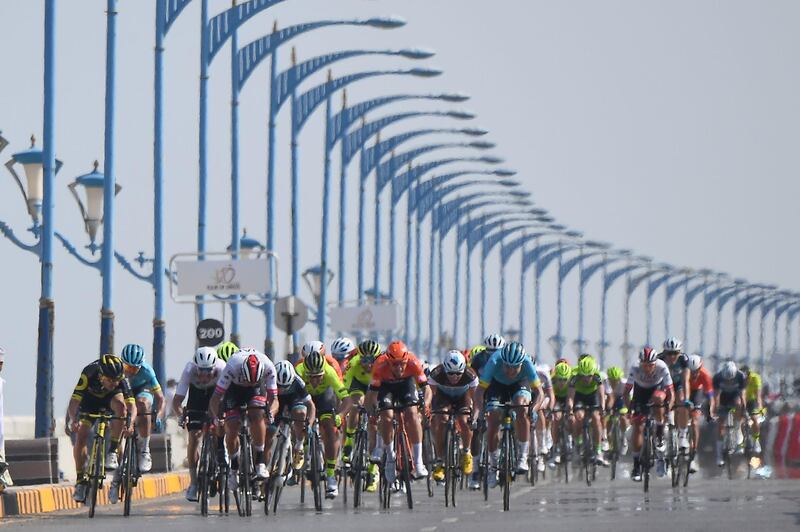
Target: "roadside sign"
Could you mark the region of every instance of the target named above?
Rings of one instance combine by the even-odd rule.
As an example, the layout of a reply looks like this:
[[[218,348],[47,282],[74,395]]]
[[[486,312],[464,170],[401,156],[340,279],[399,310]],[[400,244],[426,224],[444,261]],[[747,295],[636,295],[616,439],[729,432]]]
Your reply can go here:
[[[224,325],[219,320],[208,318],[208,319],[201,320],[196,329],[196,337],[200,347],[212,347],[217,345],[223,341],[225,337]]]
[[[300,300],[293,296],[287,296],[276,300],[274,310],[274,319],[276,327],[288,334],[292,334],[304,326],[308,320],[308,307]]]
[[[400,327],[400,306],[396,303],[389,303],[385,304],[367,304],[343,307],[334,307],[330,309],[329,314],[332,329],[340,331],[352,331],[375,332],[397,331]]]

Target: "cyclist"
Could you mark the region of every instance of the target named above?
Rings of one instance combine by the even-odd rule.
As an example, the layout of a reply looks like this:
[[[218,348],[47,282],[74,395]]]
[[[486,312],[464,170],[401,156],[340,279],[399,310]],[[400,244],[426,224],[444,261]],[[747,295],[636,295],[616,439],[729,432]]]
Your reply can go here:
[[[141,447],[138,459],[140,471],[144,473],[149,472],[152,467],[152,461],[150,449],[150,438],[153,424],[151,420],[155,418],[155,426],[159,429],[165,406],[165,400],[163,392],[152,367],[144,360],[145,356],[144,349],[138,344],[128,344],[122,350],[121,357],[125,374],[136,402],[137,412],[154,415],[143,415],[136,423],[141,441]]]
[[[632,438],[634,464],[631,479],[635,481],[642,481],[642,469],[640,459],[640,453],[643,443],[643,422],[649,410],[648,403],[653,403],[656,426],[656,443],[657,451],[661,453],[660,468],[664,474],[663,453],[666,448],[663,437],[665,417],[665,408],[671,408],[674,400],[672,389],[672,382],[670,370],[663,361],[658,359],[656,351],[651,346],[646,346],[639,352],[639,362],[631,367],[625,390],[625,407],[630,410],[632,405],[637,414],[632,417],[633,425]]]
[[[339,337],[331,343],[331,354],[337,361],[343,371],[346,371],[349,362],[357,353],[357,348],[354,342],[350,338],[344,337]]]
[[[235,353],[240,349],[234,343],[227,341],[218,346],[216,350],[218,358],[225,363],[226,363],[233,354]]]
[[[242,348],[230,357],[217,383],[209,404],[209,411],[213,419],[219,418],[221,404],[225,410],[224,427],[226,444],[230,461],[229,485],[232,490],[236,490],[239,464],[239,436],[241,407],[248,406],[247,415],[250,422],[250,429],[254,458],[253,462],[256,477],[261,480],[267,479],[269,474],[265,462],[265,450],[270,442],[267,434],[266,411],[274,417],[278,406],[275,366],[267,356],[253,348]]]
[[[115,470],[118,466],[117,452],[123,429],[130,434],[133,429],[132,420],[136,414],[136,405],[127,381],[124,379],[123,364],[120,358],[114,355],[107,354],[83,368],[68,405],[68,417],[72,434],[76,434],[73,450],[73,454],[77,475],[77,481],[73,496],[75,502],[85,502],[88,483],[84,468],[87,457],[87,444],[93,424],[90,420],[80,420],[80,414],[99,414],[111,411],[116,419],[110,421],[110,444],[106,455],[105,466],[107,470]],[[122,418],[128,419],[126,424]]]
[[[709,400],[709,407],[714,404],[715,396],[712,376],[703,365],[702,358],[698,355],[693,355],[689,357],[690,382],[690,399],[694,407],[703,408],[706,398]],[[698,418],[701,410],[693,409],[692,414],[694,421],[692,429],[694,437],[693,447],[692,451],[696,450],[699,441],[700,433]],[[698,469],[693,459],[689,467],[691,473],[696,473]]]
[[[623,370],[619,367],[614,366],[607,369],[608,386],[607,390],[606,409],[607,412],[617,412],[619,416],[620,427],[623,435],[619,450],[621,455],[626,455],[628,452],[628,440],[630,424],[627,415],[628,411],[625,405],[625,398],[628,394],[626,390],[627,381],[624,377]]]
[[[317,349],[317,352],[321,353],[326,361],[336,373],[340,381],[343,380],[343,374],[341,366],[335,357],[326,352],[324,344],[315,341],[305,343],[301,349],[301,357],[295,364],[296,368],[302,365],[306,356],[310,353],[312,348]],[[317,344],[322,344],[321,347]]]
[[[430,402],[426,402],[426,410],[445,411],[452,415],[456,415],[456,424],[461,437],[461,465],[464,475],[473,473],[473,459],[470,449],[472,434],[470,417],[475,391],[478,385],[478,378],[474,371],[466,366],[466,359],[460,351],[452,350],[445,357],[442,363],[432,370],[428,380],[433,393]],[[447,423],[444,414],[437,413],[432,415],[431,424],[437,457],[445,457],[445,434]],[[433,473],[433,477],[437,482],[443,480],[445,475],[443,463],[439,459]]]
[[[185,365],[172,403],[172,408],[178,418],[183,420],[185,412],[188,420],[186,425],[189,435],[187,446],[187,460],[189,464],[190,484],[186,493],[187,500],[194,502],[198,501],[197,471],[197,464],[199,460],[199,445],[202,426],[206,420],[209,403],[218,380],[225,368],[225,362],[220,359],[216,351],[210,347],[200,347],[196,351],[192,360]],[[218,455],[224,457],[224,442],[221,431],[218,432]],[[188,398],[185,410],[182,404],[188,393]]]
[[[485,397],[485,408],[488,415],[487,428],[487,443],[490,460],[490,466],[488,474],[488,482],[491,487],[497,487],[497,469],[500,452],[499,445],[499,427],[502,420],[502,405],[509,402],[521,406],[530,405],[532,396],[531,390],[540,387],[540,382],[534,364],[522,345],[517,342],[511,342],[495,353],[483,368],[475,401],[479,416]],[[517,457],[516,470],[523,473],[528,471],[527,459],[529,446],[530,424],[529,417],[523,412],[518,412],[515,418]],[[533,409],[537,410],[542,400],[542,395],[538,393]]]
[[[743,416],[743,410],[746,400],[745,394],[746,386],[746,378],[733,361],[727,361],[722,366],[721,370],[712,379],[715,396],[709,415],[716,420],[719,410],[726,413],[731,409],[735,409],[736,426],[740,427]],[[722,468],[724,464],[722,452],[722,444],[725,431],[725,423],[719,422],[718,427],[718,433],[719,437],[716,443],[716,451],[717,465]],[[737,446],[742,444],[743,438],[741,431],[737,429]]]
[[[585,410],[579,409],[574,413],[575,421],[573,425],[573,435],[579,448],[583,445],[582,429],[584,416],[592,409],[592,434],[595,445],[595,461],[605,467],[608,463],[603,456],[601,438],[603,431],[601,421],[601,411],[605,403],[605,392],[602,378],[597,364],[593,357],[587,355],[580,358],[574,373],[569,382],[569,393],[567,403],[567,409],[571,414],[576,406],[584,406]]]
[[[315,405],[319,420],[320,433],[324,448],[326,467],[326,498],[333,499],[338,495],[338,486],[335,473],[336,463],[339,451],[339,435],[338,428],[341,424],[341,416],[347,412],[350,404],[348,393],[335,369],[330,363],[333,357],[326,356],[324,343],[317,341],[313,341],[305,344],[301,350],[306,356],[296,367],[298,375],[305,383]],[[339,402],[337,409],[337,398]]]
[[[750,369],[747,365],[743,365],[741,370],[747,378],[745,395],[746,403],[746,409],[752,423],[753,451],[757,454],[761,454],[760,435],[760,422],[765,412],[763,400],[763,393],[762,380],[760,375]]]
[[[348,363],[344,378],[344,385],[347,389],[351,400],[352,407],[347,417],[346,436],[344,441],[343,456],[343,461],[350,461],[358,419],[358,406],[362,406],[372,378],[372,371],[375,360],[380,356],[382,348],[379,343],[373,340],[364,340],[357,346],[357,353]],[[378,465],[371,462],[368,466],[366,491],[373,492],[377,489],[378,477]],[[368,427],[369,435],[369,447],[374,449],[377,431],[377,420],[376,416],[370,416]]]
[[[422,460],[422,435],[421,420],[418,410],[418,401],[417,386],[422,387],[425,404],[430,401],[431,391],[420,360],[410,352],[402,341],[395,340],[388,345],[386,353],[377,358],[372,371],[372,377],[365,401],[369,410],[374,411],[379,404],[381,408],[387,408],[392,406],[405,407],[404,422],[407,435],[412,448],[412,460],[416,478],[422,478],[428,476],[428,471]],[[373,461],[380,461],[382,452],[386,449],[385,477],[391,484],[396,478],[396,458],[394,446],[394,436],[392,422],[394,410],[382,410],[379,417],[379,431],[382,441],[380,446],[376,445],[373,451]]]
[[[678,444],[681,449],[685,450],[689,448],[688,429],[688,422],[689,388],[690,371],[688,365],[688,356],[682,352],[682,343],[677,337],[669,337],[663,344],[663,351],[658,357],[665,362],[670,369],[674,388],[675,402],[674,419],[678,432]]]
[[[566,445],[570,450],[570,442],[559,442],[560,423],[567,423],[567,433],[571,432],[570,420],[564,416],[564,412],[567,412],[567,402],[569,395],[569,383],[573,373],[572,369],[565,360],[556,364],[552,373],[552,387],[554,398],[554,402],[551,406],[551,410],[558,410],[553,412],[551,427],[552,442],[551,451],[551,456],[548,466],[554,469],[561,460],[561,454],[556,452],[556,445]]]
[[[480,377],[483,368],[494,353],[501,349],[505,346],[506,342],[503,336],[499,334],[490,334],[485,337],[483,341],[483,345],[476,346],[471,349],[470,366],[476,373]],[[478,470],[474,470],[472,475],[469,480],[469,488],[475,490],[480,489],[480,480],[479,476],[480,472]],[[472,454],[474,455],[479,452],[480,438],[473,438]],[[476,418],[477,422],[481,422],[480,418]]]
[[[294,366],[288,360],[281,360],[276,365],[276,378],[278,398],[278,415],[292,419],[293,447],[292,467],[297,471],[301,470],[304,464],[304,450],[303,445],[307,423],[313,425],[316,414],[316,407],[304,381],[298,376]],[[268,428],[271,433],[277,431],[277,420]],[[294,481],[294,475],[287,482]]]
[[[537,467],[538,471],[543,472],[545,468],[545,458],[553,444],[551,433],[549,427],[547,412],[552,408],[556,401],[552,385],[551,376],[551,368],[546,364],[538,364],[538,360],[533,360],[541,385],[538,392],[544,397],[536,411],[536,436],[539,444],[539,453],[542,459],[537,459]]]

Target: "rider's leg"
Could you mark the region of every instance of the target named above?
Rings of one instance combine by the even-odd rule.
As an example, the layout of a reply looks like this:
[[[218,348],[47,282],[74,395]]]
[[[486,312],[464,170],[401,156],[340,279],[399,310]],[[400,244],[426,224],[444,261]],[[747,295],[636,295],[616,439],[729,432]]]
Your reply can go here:
[[[111,436],[109,448],[109,453],[116,452],[120,442],[122,432],[124,428],[124,418],[126,414],[126,405],[122,394],[121,393],[114,396],[109,403],[114,416],[119,419],[112,419],[110,425],[110,434]]]
[[[259,407],[254,409],[249,409],[247,413],[250,424],[250,432],[252,440],[252,446],[254,453],[254,465],[265,463],[265,458],[264,454],[266,438],[266,418],[264,410]]]

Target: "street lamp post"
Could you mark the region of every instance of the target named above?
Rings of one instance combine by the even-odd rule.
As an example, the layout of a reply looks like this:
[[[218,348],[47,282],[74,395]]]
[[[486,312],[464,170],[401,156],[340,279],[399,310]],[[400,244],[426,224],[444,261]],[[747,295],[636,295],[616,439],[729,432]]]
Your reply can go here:
[[[628,263],[624,266],[610,272],[606,266],[603,267],[603,278],[601,298],[600,335],[600,340],[598,345],[601,367],[606,367],[606,350],[610,344],[607,339],[607,309],[608,293],[615,281],[625,276],[630,277],[629,274],[639,268],[641,264],[635,264],[628,253]]]
[[[676,274],[671,266],[667,264],[662,264],[658,267],[664,270],[664,274],[657,277],[649,277],[647,281],[646,300],[645,304],[646,308],[646,339],[645,343],[648,345],[653,345],[652,328],[652,300],[654,295],[658,288],[667,283]]]

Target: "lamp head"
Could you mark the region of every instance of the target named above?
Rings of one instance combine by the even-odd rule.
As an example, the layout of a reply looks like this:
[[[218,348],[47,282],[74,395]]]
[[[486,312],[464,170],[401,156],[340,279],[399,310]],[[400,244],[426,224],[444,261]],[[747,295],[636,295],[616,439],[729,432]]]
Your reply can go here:
[[[498,169],[491,172],[494,176],[495,175],[503,177],[509,177],[515,175],[516,175],[516,171],[505,169]]]
[[[503,162],[504,160],[498,157],[490,156],[483,156],[478,159],[479,161],[484,162],[491,164],[498,164]]]
[[[470,136],[483,136],[487,134],[488,132],[489,131],[477,128],[464,128],[460,130],[460,132]]]
[[[414,76],[421,77],[435,77],[440,75],[443,73],[441,70],[433,68],[413,68],[408,71],[408,73]]]
[[[436,96],[437,99],[439,99],[450,102],[463,102],[469,100],[470,96],[464,93],[458,92],[454,93],[444,93]]]
[[[583,237],[583,233],[579,231],[575,230],[570,230],[563,233],[567,236],[571,238],[581,238]]]
[[[497,181],[497,183],[503,186],[508,187],[517,187],[521,185],[518,181],[510,179],[502,179]]]
[[[69,184],[68,186],[79,207],[85,225],[85,229],[90,239],[90,242],[93,246],[96,241],[97,232],[102,225],[104,220],[104,190],[106,182],[106,178],[98,169],[99,165],[98,161],[94,161],[93,171],[87,174],[77,177],[74,182]],[[116,184],[115,195],[121,190],[120,186]],[[83,191],[83,200],[77,190],[80,187]]]
[[[387,16],[385,17],[375,17],[364,20],[363,23],[368,26],[381,29],[395,29],[403,26],[407,23],[404,18],[397,16]]]
[[[423,49],[402,49],[393,53],[409,59],[413,59],[417,60],[422,59],[426,59],[434,56],[435,52],[431,50]]]
[[[475,118],[475,114],[467,111],[459,110],[452,111],[447,111],[445,114],[450,117],[463,120],[467,120]]]
[[[471,147],[477,148],[480,149],[490,149],[496,147],[495,143],[484,141],[474,141],[467,144]]]

